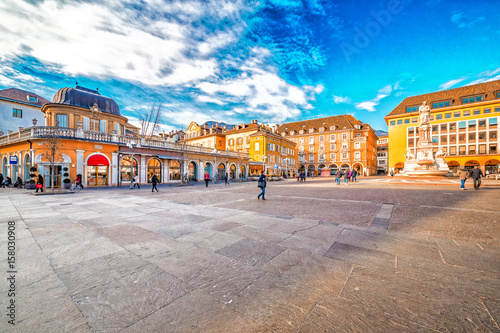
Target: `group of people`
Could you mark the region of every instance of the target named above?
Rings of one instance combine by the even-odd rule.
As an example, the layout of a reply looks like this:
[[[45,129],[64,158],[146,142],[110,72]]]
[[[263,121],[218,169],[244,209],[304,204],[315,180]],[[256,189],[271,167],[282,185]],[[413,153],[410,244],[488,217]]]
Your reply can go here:
[[[208,184],[210,180],[210,174],[207,172],[205,172],[204,177],[206,187],[208,187]],[[229,180],[229,177],[228,173],[225,173],[223,177],[224,179],[225,185],[229,185],[230,184],[228,180]],[[218,180],[218,176],[216,175],[215,175],[213,180],[215,185],[215,182],[216,184]]]
[[[306,175],[305,171],[301,171],[303,172],[298,172],[297,175],[297,181],[304,182],[306,181]]]
[[[463,168],[458,171],[458,175],[461,181],[461,185],[460,189],[465,190],[466,190],[465,186],[465,182],[468,178],[472,178],[474,187],[474,190],[478,190],[481,184],[481,177],[484,177],[484,174],[483,174],[481,169],[476,165],[475,167],[468,172],[467,170]]]
[[[348,186],[349,181],[356,182],[357,182],[357,177],[358,173],[356,169],[348,170],[348,169],[343,171],[339,169],[338,169],[335,174],[335,180],[338,186],[340,184],[342,177],[344,181],[344,185]]]

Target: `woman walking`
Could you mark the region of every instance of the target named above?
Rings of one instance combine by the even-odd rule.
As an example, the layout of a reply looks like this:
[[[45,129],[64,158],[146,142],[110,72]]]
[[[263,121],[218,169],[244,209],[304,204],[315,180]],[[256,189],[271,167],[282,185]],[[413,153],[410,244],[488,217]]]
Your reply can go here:
[[[206,185],[206,187],[208,187],[209,179],[210,181],[210,176],[208,172],[205,172],[204,178]]]
[[[261,174],[258,180],[258,187],[262,188],[261,189],[261,193],[257,196],[259,200],[262,195],[262,200],[266,200],[265,197],[266,180],[266,175],[265,177],[264,171],[261,171]]]
[[[345,170],[343,175],[344,179],[344,185],[346,185],[347,186],[349,181],[350,173],[350,171],[349,170]]]
[[[159,191],[156,186],[159,181],[155,173],[151,179],[152,185],[152,192],[154,192],[155,188],[157,192]]]
[[[466,190],[465,186],[465,182],[468,174],[466,170],[462,168],[458,171],[458,175],[461,182],[460,190]]]
[[[43,191],[43,176],[40,174],[38,174],[38,176],[36,186],[36,190],[35,192],[37,193],[39,188],[40,189],[42,193]]]

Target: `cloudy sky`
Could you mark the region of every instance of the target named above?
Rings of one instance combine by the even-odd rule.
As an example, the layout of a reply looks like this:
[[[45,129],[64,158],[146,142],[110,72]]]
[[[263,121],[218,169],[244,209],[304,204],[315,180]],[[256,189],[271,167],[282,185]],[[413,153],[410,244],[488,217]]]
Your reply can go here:
[[[199,123],[212,120],[234,124],[257,119],[261,122],[279,123],[340,114],[351,114],[378,129],[387,129],[383,118],[406,97],[500,78],[500,2],[496,0],[467,1],[455,0],[343,0],[231,0],[127,0],[68,1],[2,0],[0,6],[0,89],[14,87],[35,92],[50,100],[59,88],[80,86],[96,89],[117,101],[124,116],[137,119],[154,105],[162,105],[162,129],[185,128],[193,120]]]

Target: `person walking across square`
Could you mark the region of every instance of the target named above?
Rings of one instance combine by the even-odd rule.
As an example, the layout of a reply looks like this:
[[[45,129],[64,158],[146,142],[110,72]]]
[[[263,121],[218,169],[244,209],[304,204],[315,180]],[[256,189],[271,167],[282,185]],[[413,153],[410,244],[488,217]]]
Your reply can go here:
[[[349,180],[350,172],[349,170],[345,170],[343,174],[344,180],[344,185],[346,185],[347,187]]]
[[[340,180],[342,176],[342,171],[339,169],[338,169],[335,174],[335,178],[337,185],[340,185]]]
[[[155,173],[151,179],[152,185],[152,192],[154,192],[155,188],[158,193],[159,190],[157,188],[157,183],[158,185],[159,181]]]
[[[209,179],[210,181],[210,176],[208,172],[205,172],[204,178],[206,186],[207,187],[208,187]]]
[[[458,171],[458,175],[461,182],[460,190],[466,190],[465,186],[465,182],[467,178],[467,171],[463,168]]]
[[[261,193],[257,196],[259,200],[260,199],[261,195],[263,200],[267,200],[265,198],[265,190],[267,182],[266,181],[266,177],[264,171],[261,171],[261,174],[258,180],[258,187],[262,188],[261,189]]]
[[[484,177],[484,174],[483,174],[481,169],[476,165],[470,172],[469,175],[473,180],[474,188],[475,190],[479,190],[479,188],[481,184],[481,177]]]
[[[225,185],[229,185],[228,178],[228,173],[225,173],[224,177]]]
[[[356,169],[353,169],[351,172],[351,181],[353,182],[357,182],[357,179],[356,178],[358,174]]]
[[[38,174],[38,176],[36,184],[36,190],[35,192],[37,193],[39,188],[40,189],[42,193],[43,191],[43,176],[40,174]]]

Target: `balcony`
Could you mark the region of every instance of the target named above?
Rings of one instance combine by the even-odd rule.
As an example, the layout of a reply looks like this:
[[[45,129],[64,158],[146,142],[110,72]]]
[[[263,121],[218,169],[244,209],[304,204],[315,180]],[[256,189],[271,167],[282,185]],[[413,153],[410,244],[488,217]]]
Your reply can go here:
[[[168,142],[164,140],[149,139],[132,136],[127,136],[70,128],[40,126],[36,126],[11,133],[9,133],[0,137],[0,146],[7,144],[19,142],[27,140],[41,139],[53,137],[57,137],[63,139],[70,139],[87,141],[99,143],[106,143],[115,144],[123,146],[128,143],[139,142],[142,147],[149,148],[165,149],[179,151],[208,154],[213,156],[213,148]],[[240,153],[222,150],[218,150],[218,156],[234,157],[238,158]],[[244,158],[248,158],[248,154],[244,152]]]

